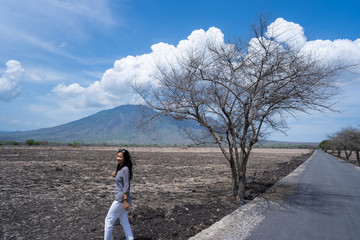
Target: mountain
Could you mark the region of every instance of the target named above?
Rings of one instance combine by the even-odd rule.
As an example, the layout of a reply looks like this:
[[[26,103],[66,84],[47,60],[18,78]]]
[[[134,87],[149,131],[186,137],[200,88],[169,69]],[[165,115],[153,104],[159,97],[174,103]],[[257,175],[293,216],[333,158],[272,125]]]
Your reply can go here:
[[[81,143],[98,144],[104,143],[113,144],[171,144],[186,144],[193,143],[187,136],[182,128],[189,128],[193,134],[201,134],[203,130],[195,121],[187,120],[175,120],[169,117],[163,117],[151,124],[142,124],[143,119],[150,115],[156,113],[152,110],[142,105],[122,105],[109,110],[105,110],[73,122],[54,127],[28,131],[4,132],[0,132],[0,140],[7,141],[25,141],[29,139],[33,139],[37,141],[43,141],[65,143],[77,142]]]

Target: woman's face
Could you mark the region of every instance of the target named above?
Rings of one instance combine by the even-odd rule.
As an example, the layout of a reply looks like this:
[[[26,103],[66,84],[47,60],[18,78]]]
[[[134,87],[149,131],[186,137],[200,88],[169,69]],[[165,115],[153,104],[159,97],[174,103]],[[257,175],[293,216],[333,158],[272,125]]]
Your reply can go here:
[[[121,152],[117,153],[117,154],[116,158],[119,165],[122,166],[124,164],[125,160],[122,152]]]

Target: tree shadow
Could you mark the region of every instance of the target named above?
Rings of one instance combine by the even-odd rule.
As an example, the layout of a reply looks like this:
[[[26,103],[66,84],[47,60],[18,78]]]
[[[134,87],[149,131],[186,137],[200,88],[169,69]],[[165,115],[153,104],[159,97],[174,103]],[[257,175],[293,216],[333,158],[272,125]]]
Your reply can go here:
[[[356,209],[359,209],[360,193],[345,194],[341,189],[330,190],[330,186],[324,185],[317,185],[301,183],[295,186],[289,185],[284,185],[273,192],[269,194],[265,194],[262,198],[268,203],[268,211],[275,202],[279,211],[291,212],[295,213],[300,211],[313,212],[329,216],[341,214],[352,206]],[[275,192],[278,195],[274,195]]]

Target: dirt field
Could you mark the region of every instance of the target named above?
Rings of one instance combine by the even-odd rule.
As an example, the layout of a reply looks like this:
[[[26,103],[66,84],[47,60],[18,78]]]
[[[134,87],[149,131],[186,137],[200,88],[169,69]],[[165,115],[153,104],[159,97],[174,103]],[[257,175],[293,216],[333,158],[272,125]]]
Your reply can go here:
[[[117,148],[94,148],[1,146],[0,151],[0,206],[1,220],[0,239],[103,239],[104,218],[114,198],[114,181],[111,175],[116,165],[115,157]],[[129,219],[136,239],[187,239],[241,206],[245,202],[234,202],[229,197],[231,186],[230,170],[226,161],[218,149],[174,148],[128,148],[135,163],[131,192],[133,201]],[[306,160],[309,155],[309,150],[255,149],[249,161],[247,174],[248,178],[247,192],[249,201],[263,192]],[[114,239],[124,239],[121,227],[118,223],[114,229]]]

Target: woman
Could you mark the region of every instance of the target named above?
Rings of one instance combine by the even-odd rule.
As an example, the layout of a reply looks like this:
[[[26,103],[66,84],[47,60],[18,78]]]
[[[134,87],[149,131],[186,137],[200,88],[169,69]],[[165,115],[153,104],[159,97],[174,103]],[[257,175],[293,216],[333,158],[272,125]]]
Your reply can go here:
[[[116,169],[116,171],[111,174],[115,179],[115,199],[112,204],[105,219],[104,240],[112,240],[112,234],[113,226],[116,220],[119,219],[124,231],[127,240],[134,240],[132,231],[128,220],[128,216],[127,212],[129,208],[129,203],[131,202],[130,193],[130,181],[132,178],[132,163],[131,159],[130,154],[126,149],[120,149],[117,153],[116,159],[118,163]]]

